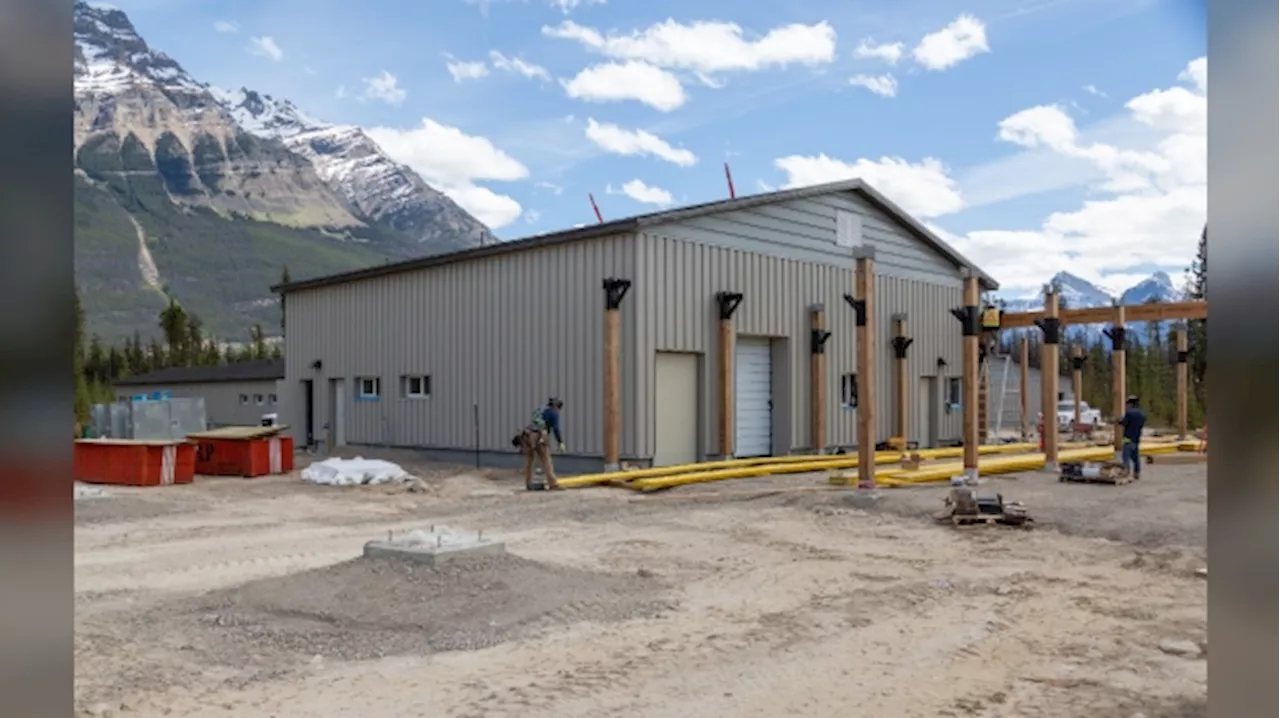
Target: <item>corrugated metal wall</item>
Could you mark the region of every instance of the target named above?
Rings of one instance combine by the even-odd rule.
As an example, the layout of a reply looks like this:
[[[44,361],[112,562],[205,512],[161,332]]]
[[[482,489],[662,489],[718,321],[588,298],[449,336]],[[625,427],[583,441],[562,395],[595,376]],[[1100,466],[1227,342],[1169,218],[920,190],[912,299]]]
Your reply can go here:
[[[651,454],[656,423],[653,382],[653,356],[658,351],[694,352],[704,354],[702,384],[704,414],[702,445],[708,455],[718,455],[718,312],[715,294],[720,291],[741,291],[745,296],[733,319],[739,335],[769,336],[785,341],[791,376],[787,386],[775,388],[775,411],[786,410],[778,425],[790,427],[789,449],[810,449],[809,306],[820,303],[826,307],[827,329],[833,333],[827,344],[828,445],[852,445],[856,440],[856,412],[840,407],[840,375],[856,372],[855,314],[842,295],[853,292],[853,268],[797,261],[646,234],[640,243],[638,276],[645,279],[631,298],[637,306],[638,407],[636,431],[640,454]],[[876,317],[879,342],[877,395],[878,441],[892,435],[894,405],[892,377],[891,315],[902,312],[908,313],[908,332],[916,339],[909,353],[910,388],[913,393],[922,375],[960,376],[961,342],[959,324],[948,311],[962,302],[959,281],[950,286],[878,273]],[[940,439],[958,438],[961,430],[960,414],[944,414],[939,406]],[[917,404],[913,395],[907,403],[913,412]],[[948,362],[946,368],[938,369],[938,357]]]
[[[300,441],[304,434],[302,379],[314,379],[316,438],[323,441],[323,424],[331,419],[329,381],[337,376],[346,379],[347,443],[465,449],[475,448],[474,407],[479,406],[480,449],[510,452],[510,439],[551,394],[565,400],[564,429],[570,454],[602,454],[602,357],[604,297],[601,282],[607,275],[633,279],[635,245],[627,235],[562,244],[292,293],[288,296],[285,352],[288,423]],[[623,302],[623,455],[634,456],[636,449],[624,410],[635,402],[633,339],[636,305],[631,295]],[[401,376],[430,375],[432,390],[428,399],[402,397]],[[381,379],[382,395],[377,401],[355,401],[355,378],[374,375]],[[315,360],[323,362],[320,371],[311,367]]]
[[[277,396],[277,382],[268,380],[249,382],[217,382],[140,387],[136,386],[119,386],[116,391],[118,396],[127,397],[159,391],[168,391],[173,398],[204,398],[207,426],[254,426],[259,424],[263,414],[277,412],[280,408],[283,398]],[[246,399],[248,403],[241,403],[241,396]],[[262,403],[258,404],[258,397],[262,398]]]

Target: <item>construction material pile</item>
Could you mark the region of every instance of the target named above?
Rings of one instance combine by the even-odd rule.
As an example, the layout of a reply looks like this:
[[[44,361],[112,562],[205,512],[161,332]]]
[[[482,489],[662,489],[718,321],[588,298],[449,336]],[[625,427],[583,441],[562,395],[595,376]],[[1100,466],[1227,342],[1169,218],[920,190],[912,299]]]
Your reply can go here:
[[[343,486],[362,485],[373,485],[407,481],[413,478],[397,464],[386,461],[357,457],[353,459],[332,458],[312,464],[301,471],[301,478],[306,482],[323,485]]]

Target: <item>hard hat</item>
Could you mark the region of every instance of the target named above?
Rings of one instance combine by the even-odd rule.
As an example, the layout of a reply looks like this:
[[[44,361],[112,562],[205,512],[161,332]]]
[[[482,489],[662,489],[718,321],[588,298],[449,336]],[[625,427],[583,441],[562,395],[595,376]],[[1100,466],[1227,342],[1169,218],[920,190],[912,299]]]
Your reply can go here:
[[[556,397],[551,397],[548,401],[548,405],[553,406],[563,406],[563,401]]]

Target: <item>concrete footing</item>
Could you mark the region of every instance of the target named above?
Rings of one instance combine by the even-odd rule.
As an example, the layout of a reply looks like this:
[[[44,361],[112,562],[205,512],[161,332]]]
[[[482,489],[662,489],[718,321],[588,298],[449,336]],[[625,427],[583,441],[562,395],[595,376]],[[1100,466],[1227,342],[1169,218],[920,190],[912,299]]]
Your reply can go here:
[[[395,558],[433,565],[454,560],[484,556],[505,554],[505,544],[485,537],[482,532],[464,532],[441,526],[432,526],[429,531],[415,530],[403,536],[367,542],[362,553],[367,558]]]

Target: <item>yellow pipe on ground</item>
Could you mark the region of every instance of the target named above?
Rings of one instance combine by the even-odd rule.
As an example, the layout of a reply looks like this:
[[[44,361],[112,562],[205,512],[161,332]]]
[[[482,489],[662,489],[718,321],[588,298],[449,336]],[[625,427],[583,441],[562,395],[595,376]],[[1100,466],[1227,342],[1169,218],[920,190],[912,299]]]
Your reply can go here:
[[[922,468],[914,471],[899,470],[881,477],[877,471],[877,486],[896,487],[949,480],[963,471],[962,463],[951,462]],[[979,475],[991,475],[1035,470],[1044,467],[1045,456],[1042,452],[1019,456],[1003,456],[979,463]],[[1101,461],[1113,458],[1115,452],[1109,447],[1069,449],[1059,452],[1059,462],[1078,461]],[[1162,443],[1140,447],[1140,453],[1144,455],[1163,454],[1194,450],[1194,442]]]
[[[691,475],[696,473],[715,472],[722,478],[740,478],[767,475],[771,473],[800,473],[794,470],[758,471],[763,467],[778,467],[796,464],[822,464],[815,468],[807,468],[802,471],[855,468],[858,464],[856,454],[799,455],[728,460],[575,476],[559,480],[559,485],[565,488],[572,488],[613,483],[631,483],[636,481],[664,477]],[[979,447],[979,454],[1023,453],[1036,449],[1038,445],[1029,443],[985,445]],[[960,457],[963,453],[963,447],[948,447],[937,449],[926,449],[908,453],[919,454],[923,461]],[[877,452],[877,464],[900,462],[904,455],[901,451]],[[722,472],[743,471],[732,476]]]

